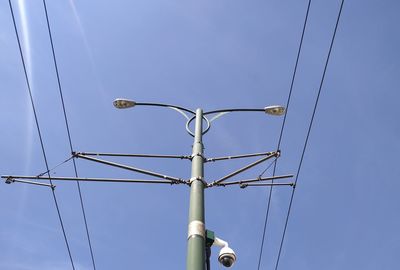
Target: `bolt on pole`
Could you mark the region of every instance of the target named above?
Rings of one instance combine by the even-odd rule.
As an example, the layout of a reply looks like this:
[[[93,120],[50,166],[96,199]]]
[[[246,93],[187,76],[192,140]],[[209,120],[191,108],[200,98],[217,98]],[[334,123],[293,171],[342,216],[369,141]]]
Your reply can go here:
[[[204,149],[202,141],[203,129],[202,130],[203,112],[201,109],[197,109],[196,113],[194,141],[192,149],[192,168],[190,184],[190,200],[189,213],[188,238],[187,261],[187,270],[205,270],[205,229],[204,206],[204,193],[205,183],[203,178],[204,176],[204,160],[203,151]]]

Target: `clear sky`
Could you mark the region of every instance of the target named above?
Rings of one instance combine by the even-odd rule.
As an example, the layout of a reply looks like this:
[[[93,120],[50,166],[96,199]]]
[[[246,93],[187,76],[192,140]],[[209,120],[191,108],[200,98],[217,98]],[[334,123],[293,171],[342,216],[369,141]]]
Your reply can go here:
[[[74,150],[82,151],[190,155],[192,139],[185,131],[185,119],[174,111],[163,108],[138,107],[130,110],[115,110],[112,105],[113,98],[124,97],[141,102],[171,103],[192,109],[261,108],[267,105],[286,103],[308,1],[214,1],[147,0],[143,1],[47,1],[49,17]],[[279,270],[398,269],[400,264],[400,191],[398,155],[400,148],[399,94],[400,78],[400,1],[349,0],[345,2],[314,123],[299,179],[279,266]],[[96,183],[81,183],[82,190],[97,269],[185,269],[189,188],[184,186]],[[71,269],[70,263],[50,189],[23,184],[2,185],[0,191],[0,270]],[[15,35],[8,1],[0,1],[0,124],[2,128],[0,144],[0,174],[11,174],[38,175],[45,168]],[[70,157],[70,153],[42,0],[13,0],[13,5],[50,168]],[[282,155],[278,163],[277,174],[296,173],[340,4],[339,0],[319,1],[313,0],[281,147]],[[206,190],[206,227],[228,242],[237,254],[238,260],[233,269],[257,269],[269,188],[226,187]],[[204,139],[207,157],[223,156],[276,150],[282,119],[258,113],[229,114],[216,120]],[[76,269],[93,269],[89,252],[76,183],[57,182],[56,193]],[[260,269],[274,269],[291,191],[291,187],[276,187],[273,192],[271,210]],[[190,161],[184,160],[111,159],[186,179],[190,178]],[[78,174],[83,177],[147,178],[141,175],[77,159]],[[212,181],[246,164],[244,160],[205,164],[206,181]],[[51,172],[53,176],[74,176],[73,168],[71,161]],[[268,163],[246,173],[239,179],[256,177]],[[216,260],[217,248],[213,248],[212,269],[223,269]]]

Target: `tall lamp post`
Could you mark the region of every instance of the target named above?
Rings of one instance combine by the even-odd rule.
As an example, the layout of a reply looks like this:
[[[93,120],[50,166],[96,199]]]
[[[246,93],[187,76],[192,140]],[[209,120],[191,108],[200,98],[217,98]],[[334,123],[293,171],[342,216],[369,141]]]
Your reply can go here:
[[[131,108],[137,106],[145,106],[166,107],[177,111],[186,118],[186,130],[194,139],[191,156],[157,155],[103,153],[81,152],[73,152],[71,158],[79,158],[155,177],[163,180],[103,178],[56,177],[45,177],[43,173],[36,176],[25,176],[5,175],[1,176],[8,184],[16,182],[50,187],[54,189],[55,185],[34,181],[27,181],[28,179],[35,180],[52,180],[127,183],[168,184],[185,184],[190,186],[190,196],[187,245],[187,270],[200,270],[209,269],[209,256],[211,244],[222,247],[218,260],[226,267],[232,266],[236,259],[234,252],[228,247],[228,243],[214,236],[214,232],[205,229],[204,189],[208,188],[235,185],[245,188],[249,186],[268,186],[277,185],[294,187],[294,183],[263,183],[266,181],[293,177],[293,175],[286,175],[267,177],[260,176],[253,179],[227,182],[227,180],[273,157],[278,158],[281,151],[266,152],[213,158],[205,158],[202,136],[209,131],[212,122],[221,116],[231,112],[263,112],[270,115],[279,116],[286,112],[283,106],[269,106],[262,109],[224,109],[205,112],[201,109],[194,111],[183,107],[160,103],[141,103],[126,99],[116,99],[113,103],[116,108],[121,109]],[[187,180],[125,165],[97,158],[101,156],[117,156],[151,158],[171,158],[188,159],[192,161],[191,172],[191,178]],[[204,163],[225,160],[253,157],[262,156],[262,158],[239,169],[219,179],[207,183],[204,178]],[[195,122],[194,133],[190,128],[190,123]],[[209,119],[210,114],[214,116]],[[206,124],[205,129],[202,123]]]
[[[225,109],[203,113],[203,110],[199,108],[194,112],[188,109],[172,105],[152,103],[136,103],[135,101],[124,99],[116,99],[113,104],[117,109],[123,109],[133,107],[138,105],[157,106],[168,107],[177,110],[188,118],[186,126],[187,131],[194,137],[191,160],[192,160],[192,165],[190,183],[190,201],[189,208],[188,231],[187,258],[187,270],[204,270],[206,259],[206,243],[204,197],[204,189],[210,185],[204,179],[204,147],[202,141],[203,134],[207,132],[210,127],[210,122],[205,115],[214,114],[218,114],[212,120],[227,113],[236,111],[249,112],[249,111],[264,112],[271,115],[279,116],[285,113],[284,107],[280,106],[270,106],[263,109]],[[189,125],[193,119],[195,123],[194,133],[190,131]],[[203,119],[207,124],[206,130],[203,132]],[[191,119],[183,112],[194,114]],[[211,186],[219,183],[213,182]]]

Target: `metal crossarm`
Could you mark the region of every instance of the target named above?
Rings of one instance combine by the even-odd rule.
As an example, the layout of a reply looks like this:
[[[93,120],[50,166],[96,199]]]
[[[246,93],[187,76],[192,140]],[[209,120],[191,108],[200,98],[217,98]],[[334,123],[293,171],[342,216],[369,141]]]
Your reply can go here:
[[[6,183],[17,182],[27,183],[31,184],[42,185],[51,186],[43,183],[35,182],[17,180],[20,179],[45,180],[49,180],[68,181],[78,181],[95,182],[99,182],[122,183],[139,183],[162,184],[182,184],[182,183],[186,184],[186,182],[181,182],[170,180],[152,180],[132,179],[110,178],[93,178],[71,177],[47,177],[27,176],[1,176],[2,178],[6,178]]]
[[[78,153],[75,153],[74,156],[78,158],[81,158],[112,166],[132,171],[156,177],[173,181],[177,182],[186,183],[183,179],[165,175],[158,173],[141,169],[117,163],[104,160],[91,157],[82,155]]]
[[[251,157],[262,156],[268,155],[268,156],[273,154],[277,152],[262,152],[262,153],[245,154],[243,155],[228,156],[222,157],[210,158],[206,159],[206,162],[212,162],[224,160],[236,159],[243,158]],[[278,152],[280,151],[276,151]]]
[[[261,178],[247,179],[238,181],[226,182],[213,185],[215,186],[226,186],[231,185],[251,183],[264,181],[281,179],[290,178],[291,178],[295,175],[283,175],[279,176],[265,177]]]
[[[271,152],[270,155],[267,156],[252,163],[233,172],[225,176],[220,179],[213,182],[207,185],[207,187],[211,187],[217,185],[230,178],[247,170],[269,159],[273,157],[275,157],[279,156],[280,152],[278,151],[274,152]]]
[[[71,154],[75,155],[90,156],[103,156],[122,157],[133,157],[152,158],[162,158],[181,159],[191,159],[191,157],[190,156],[178,155],[164,155],[144,154],[134,154],[114,153],[105,153],[87,152],[78,152],[74,153]]]
[[[293,188],[295,187],[295,183],[264,183],[262,184],[244,184],[240,185],[240,189],[241,187],[242,189],[250,186],[292,186]]]

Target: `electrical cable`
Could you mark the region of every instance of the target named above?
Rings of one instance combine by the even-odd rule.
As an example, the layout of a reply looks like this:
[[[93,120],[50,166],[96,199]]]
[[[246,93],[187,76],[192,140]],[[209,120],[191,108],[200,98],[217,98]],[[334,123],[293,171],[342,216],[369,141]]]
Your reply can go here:
[[[311,0],[309,0],[304,21],[303,26],[301,37],[298,49],[297,54],[296,60],[292,77],[291,82],[290,88],[286,104],[286,112],[284,116],[280,132],[277,148],[279,151],[281,143],[287,115],[289,107],[293,89],[294,83],[296,77],[298,65],[302,48],[305,32],[309,15],[309,12],[311,4]],[[273,186],[271,186],[269,190],[268,200],[267,205],[264,221],[262,237],[259,256],[257,269],[260,269],[263,250],[265,241],[266,229],[268,222],[270,210],[272,194]],[[275,161],[273,169],[273,176],[275,176],[277,164],[277,161]],[[266,170],[264,170],[261,175],[262,176]]]
[[[318,93],[316,99],[312,115],[309,125],[300,161],[296,175],[295,182],[296,186],[298,179],[301,169],[305,153],[308,143],[310,134],[315,116],[320,96],[324,81],[329,61],[334,42],[336,35],[338,26],[343,8],[344,0],[342,0],[341,3],[336,22],[334,31],[330,45],[323,72],[319,87]],[[283,232],[281,240],[280,245],[279,251],[275,267],[275,270],[277,270],[279,265],[283,244],[285,237],[287,229],[288,222],[293,202],[294,195],[296,189],[293,189],[292,192],[288,209]]]
[[[68,121],[63,94],[61,84],[60,78],[54,46],[52,34],[50,25],[49,20],[47,7],[46,0],[43,0],[43,3],[45,14],[47,26],[50,42],[52,51],[52,55],[57,79],[58,87],[61,100],[66,129],[67,131],[68,138],[70,150],[72,152],[74,152],[72,142]],[[90,251],[93,269],[96,270],[95,261],[91,241],[85,209],[84,204],[82,193],[79,181],[76,181],[80,202],[80,204],[83,216],[85,227],[87,239]],[[78,172],[75,159],[73,159],[73,164],[75,176],[78,177]]]
[[[13,24],[18,44],[19,51],[23,67],[25,78],[27,85],[28,90],[31,104],[33,110],[34,116],[40,142],[42,152],[47,171],[49,170],[49,167],[42,137],[38,119],[32,93],[29,79],[22,49],[20,40],[16,23],[15,19],[14,12],[11,2],[11,0],[8,0],[9,4],[10,10],[12,16]],[[54,189],[51,189],[55,206],[57,211],[58,216],[62,231],[66,246],[70,260],[72,269],[75,270],[74,262],[72,256],[64,225],[58,203],[56,195]],[[53,185],[50,174],[51,173],[47,172],[48,176],[50,179],[50,184]]]

